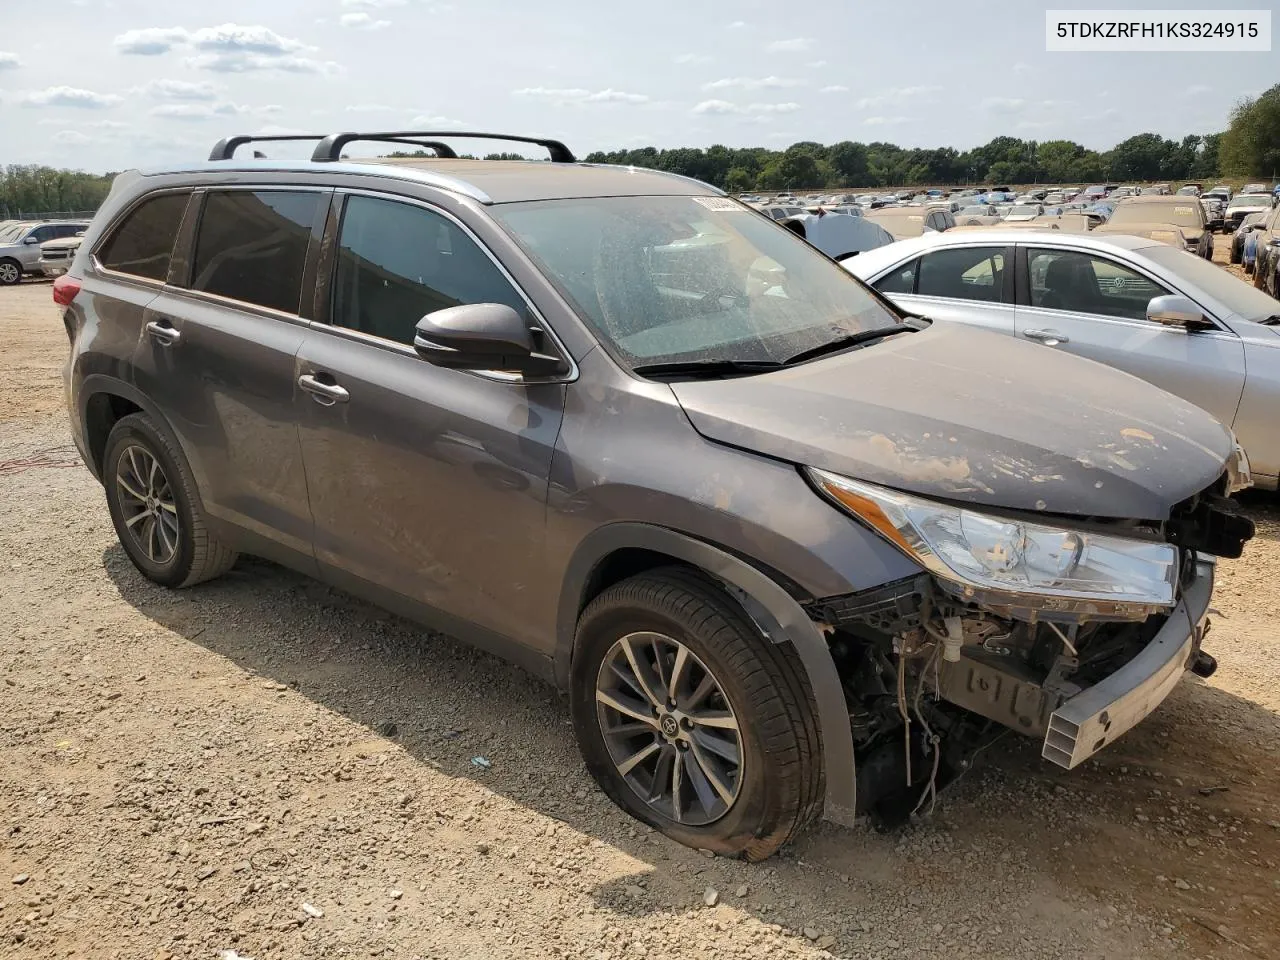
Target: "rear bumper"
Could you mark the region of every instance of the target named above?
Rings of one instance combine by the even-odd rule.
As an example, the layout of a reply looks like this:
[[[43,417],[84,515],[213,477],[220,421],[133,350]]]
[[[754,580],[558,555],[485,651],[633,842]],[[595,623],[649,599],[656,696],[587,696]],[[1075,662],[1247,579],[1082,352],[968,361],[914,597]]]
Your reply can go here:
[[[1052,713],[1042,752],[1043,758],[1070,770],[1090,757],[1143,720],[1170,694],[1197,653],[1204,634],[1214,577],[1214,567],[1211,561],[1197,561],[1194,579],[1184,588],[1182,598],[1161,629],[1140,653],[1118,671],[1068,700]]]

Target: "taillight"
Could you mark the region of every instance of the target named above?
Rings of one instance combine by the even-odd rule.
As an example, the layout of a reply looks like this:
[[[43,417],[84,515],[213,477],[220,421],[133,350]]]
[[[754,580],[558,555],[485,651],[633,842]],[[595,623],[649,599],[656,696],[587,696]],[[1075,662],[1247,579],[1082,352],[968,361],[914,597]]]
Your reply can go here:
[[[52,292],[54,303],[64,307],[69,306],[81,290],[82,286],[80,281],[64,273],[54,281]]]

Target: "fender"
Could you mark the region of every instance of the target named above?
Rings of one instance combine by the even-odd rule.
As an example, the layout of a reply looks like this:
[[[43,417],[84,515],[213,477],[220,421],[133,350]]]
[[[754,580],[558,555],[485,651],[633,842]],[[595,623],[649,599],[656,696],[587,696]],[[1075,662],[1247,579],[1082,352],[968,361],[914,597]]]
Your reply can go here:
[[[89,451],[87,413],[89,400],[95,395],[104,393],[117,395],[133,403],[151,418],[154,424],[180,453],[186,462],[186,466],[196,482],[197,492],[205,487],[203,471],[192,457],[187,447],[161,410],[152,400],[130,383],[105,374],[93,374],[84,378],[80,385],[76,400],[79,425],[83,445],[82,452]],[[89,455],[85,455],[86,465],[95,478],[102,482],[99,468]]]
[[[642,523],[615,522],[596,529],[581,541],[566,570],[559,602],[554,670],[558,684],[567,685],[581,598],[592,573],[604,558],[618,549],[637,548],[666,554],[697,567],[725,583],[769,639],[775,642],[791,641],[808,676],[817,707],[826,778],[823,818],[845,825],[853,825],[855,814],[855,766],[853,741],[843,689],[824,635],[790,594],[769,577],[746,562],[713,545],[667,528]]]

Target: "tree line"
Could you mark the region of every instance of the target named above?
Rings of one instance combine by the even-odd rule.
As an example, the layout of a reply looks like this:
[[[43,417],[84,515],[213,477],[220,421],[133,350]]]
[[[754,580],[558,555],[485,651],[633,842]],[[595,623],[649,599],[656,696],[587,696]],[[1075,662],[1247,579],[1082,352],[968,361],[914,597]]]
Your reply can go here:
[[[586,161],[640,166],[677,173],[708,182],[732,192],[775,191],[780,189],[983,183],[1078,183],[1106,181],[1165,181],[1208,180],[1224,176],[1261,179],[1280,175],[1280,88],[1278,84],[1256,98],[1245,98],[1233,109],[1226,132],[1185,136],[1178,142],[1153,133],[1137,134],[1102,152],[1069,140],[1034,141],[1004,135],[964,152],[951,148],[906,148],[883,141],[868,143],[844,141],[828,145],[805,140],[779,151],[761,147],[739,148],[726,147],[658,149],[654,147],[591,153]]]
[[[101,175],[37,165],[0,165],[0,219],[15,219],[22,214],[96,210],[108,193],[115,174]]]
[[[778,151],[760,147],[740,148],[725,147],[657,149],[653,147],[593,153],[585,158],[588,162],[620,164],[651,168],[693,177],[735,193],[786,189],[982,183],[1079,183],[1104,181],[1213,179],[1219,175],[1221,134],[1193,135],[1176,142],[1148,132],[1129,138],[1106,152],[1094,151],[1070,140],[1033,141],[1002,135],[981,146],[961,152],[953,148],[906,148],[883,141],[868,143],[845,141],[828,145],[805,140]]]

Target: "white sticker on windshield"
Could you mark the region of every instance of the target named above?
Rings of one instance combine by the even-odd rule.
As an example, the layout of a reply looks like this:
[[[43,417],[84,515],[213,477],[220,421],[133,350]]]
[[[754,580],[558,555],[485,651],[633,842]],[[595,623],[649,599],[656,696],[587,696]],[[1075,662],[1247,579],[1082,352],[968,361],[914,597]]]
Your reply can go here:
[[[1182,215],[1194,215],[1194,208],[1189,206],[1175,206],[1174,209],[1175,214]]]
[[[716,197],[696,196],[691,198],[695,202],[710,210],[721,212],[731,212],[744,211],[749,209],[728,197]]]

